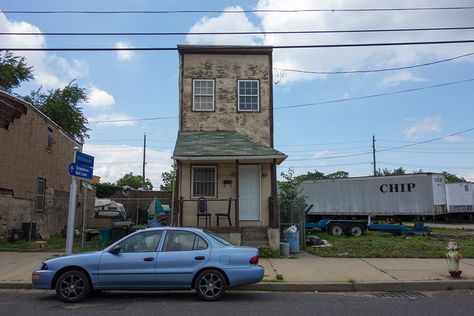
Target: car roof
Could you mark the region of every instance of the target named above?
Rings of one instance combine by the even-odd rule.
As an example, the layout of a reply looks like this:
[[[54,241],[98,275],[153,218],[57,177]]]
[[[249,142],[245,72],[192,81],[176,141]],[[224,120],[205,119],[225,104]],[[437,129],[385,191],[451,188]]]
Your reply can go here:
[[[203,232],[203,229],[201,228],[189,227],[180,227],[166,226],[162,226],[160,227],[156,227],[144,228],[142,231],[162,230],[183,230],[195,232]]]

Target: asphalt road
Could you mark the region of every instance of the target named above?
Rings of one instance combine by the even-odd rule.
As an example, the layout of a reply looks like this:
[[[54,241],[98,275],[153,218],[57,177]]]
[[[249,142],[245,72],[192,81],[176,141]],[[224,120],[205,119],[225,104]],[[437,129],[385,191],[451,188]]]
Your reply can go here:
[[[289,316],[302,315],[446,315],[454,314],[459,315],[472,315],[474,308],[474,291],[424,292],[394,293],[333,293],[257,292],[230,292],[219,302],[203,302],[198,300],[192,292],[108,292],[89,298],[82,303],[74,304],[67,304],[57,300],[53,291],[29,290],[0,290],[0,315],[72,315],[187,315],[217,315],[221,316],[246,315],[285,315]]]

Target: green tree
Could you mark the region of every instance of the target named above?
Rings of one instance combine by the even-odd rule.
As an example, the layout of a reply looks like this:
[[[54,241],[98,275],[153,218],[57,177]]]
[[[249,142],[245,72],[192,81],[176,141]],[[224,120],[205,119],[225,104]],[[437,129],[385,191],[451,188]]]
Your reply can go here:
[[[96,189],[96,194],[97,198],[105,198],[110,197],[116,192],[122,189],[121,187],[114,184],[112,183],[106,182],[104,183],[99,183],[94,185]]]
[[[0,52],[0,90],[2,89],[10,93],[13,91],[11,90],[20,86],[21,82],[30,80],[34,78],[33,74],[32,72],[33,68],[28,66],[25,61],[25,57],[14,56],[12,52],[7,51],[5,52]]]
[[[446,171],[443,171],[442,173],[444,176],[447,183],[453,183],[466,182],[466,179],[463,177],[457,176],[456,174],[450,173]]]
[[[345,171],[337,171],[333,173],[327,174],[327,175],[322,172],[316,170],[313,172],[307,172],[306,174],[297,176],[295,177],[300,181],[308,181],[315,180],[330,179],[347,178],[349,175],[349,173]]]
[[[118,187],[128,186],[135,189],[142,188],[143,188],[143,176],[139,175],[135,175],[134,176],[132,172],[126,174],[118,180],[116,181],[115,185],[120,186]],[[148,178],[145,178],[144,189],[147,190],[152,190],[153,186],[151,182]]]
[[[400,175],[404,175],[406,174],[406,170],[401,167],[397,168],[392,170],[394,171],[388,170],[390,169],[384,168],[383,170],[379,169],[376,172],[376,176],[383,176]]]
[[[349,173],[345,171],[336,171],[336,172],[328,174],[326,178],[333,179],[348,178],[349,177]]]
[[[89,137],[88,132],[90,129],[85,126],[88,122],[82,111],[82,108],[77,105],[83,102],[87,102],[86,91],[82,88],[72,81],[64,89],[52,89],[45,93],[41,93],[41,88],[36,91],[31,92],[29,96],[24,97],[25,100],[31,103],[67,132],[78,140],[83,143],[85,139]]]
[[[162,180],[163,184],[160,186],[160,190],[165,191],[173,191],[176,178],[176,171],[173,167],[170,172],[163,172],[161,175]]]

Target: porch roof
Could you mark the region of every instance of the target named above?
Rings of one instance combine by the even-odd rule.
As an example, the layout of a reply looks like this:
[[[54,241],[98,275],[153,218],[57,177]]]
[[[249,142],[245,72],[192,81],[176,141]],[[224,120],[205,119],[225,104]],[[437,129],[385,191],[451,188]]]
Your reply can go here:
[[[172,159],[179,160],[247,160],[276,159],[278,164],[285,160],[287,156],[279,151],[267,146],[262,145],[255,142],[236,132],[228,131],[221,131],[217,132],[179,132]]]

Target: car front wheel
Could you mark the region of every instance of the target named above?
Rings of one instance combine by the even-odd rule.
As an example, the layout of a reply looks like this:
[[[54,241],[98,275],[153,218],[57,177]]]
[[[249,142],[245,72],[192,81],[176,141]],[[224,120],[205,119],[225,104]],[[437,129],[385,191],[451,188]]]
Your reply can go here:
[[[65,272],[61,274],[56,284],[56,291],[57,297],[65,302],[71,303],[80,302],[89,294],[90,290],[90,286],[89,281],[87,277],[83,272],[76,270],[71,270]]]
[[[195,284],[195,288],[197,296],[202,300],[208,301],[212,301],[220,299],[224,295],[225,291],[226,282],[224,276],[219,271],[215,270],[205,270],[200,273],[196,279]]]

